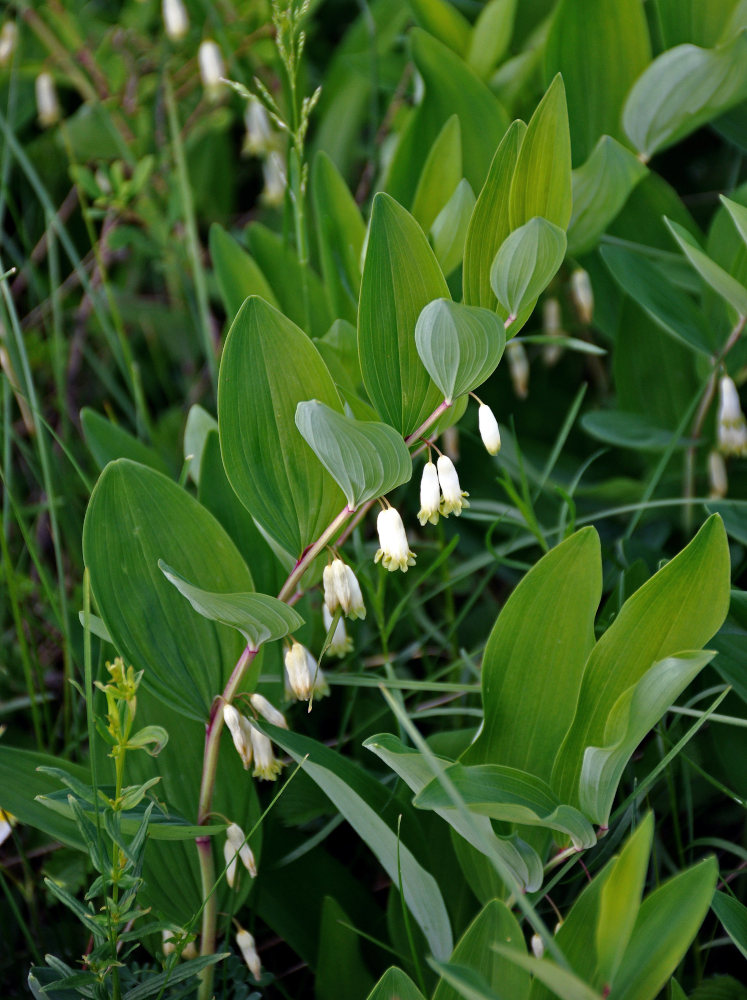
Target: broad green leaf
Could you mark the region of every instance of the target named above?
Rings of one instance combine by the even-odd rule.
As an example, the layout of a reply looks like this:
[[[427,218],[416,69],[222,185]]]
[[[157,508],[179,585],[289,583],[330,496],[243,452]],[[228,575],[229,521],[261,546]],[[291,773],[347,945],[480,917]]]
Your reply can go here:
[[[325,289],[315,271],[308,265],[302,266],[295,251],[283,238],[260,223],[251,223],[247,229],[247,240],[252,255],[261,269],[275,296],[279,308],[285,316],[311,336],[323,336],[335,317],[331,317]],[[304,286],[308,302],[308,324],[306,318],[307,312],[304,300]]]
[[[542,557],[517,586],[501,611],[487,643],[482,666],[484,728],[460,760],[466,765],[497,763],[526,771],[548,781],[557,749],[573,718],[586,659],[594,644],[594,618],[601,594],[601,564],[599,538],[594,528],[583,528]]]
[[[722,891],[715,892],[711,901],[711,907],[731,939],[745,958],[747,958],[747,908],[734,897]]]
[[[435,808],[435,812],[451,825],[456,832],[483,857],[486,849],[494,856],[498,856],[503,866],[510,871],[516,881],[529,891],[534,891],[542,884],[542,862],[533,849],[514,838],[510,840],[497,837],[488,818],[475,814],[469,815],[469,823],[458,810],[451,808],[443,809]],[[388,734],[379,734],[365,740],[363,745],[383,760],[408,786],[417,795],[434,777],[430,764],[418,751],[406,746],[395,736]],[[440,760],[445,766],[453,762]]]
[[[509,993],[495,992],[480,973],[470,968],[454,962],[439,962],[429,958],[429,964],[441,976],[441,981],[447,983],[454,992],[456,996],[465,1000],[510,1000]]]
[[[252,578],[235,545],[214,517],[178,485],[159,473],[126,459],[107,465],[93,492],[85,518],[83,537],[83,556],[90,573],[92,591],[102,619],[120,653],[137,670],[145,670],[143,684],[187,717],[205,722],[214,697],[219,694],[242,649],[240,637],[232,630],[200,617],[165,579],[157,566],[160,557],[209,590],[242,592],[254,589]]]
[[[471,30],[470,22],[447,0],[407,0],[417,24],[432,36],[461,56],[465,54],[469,41]]]
[[[469,223],[475,204],[475,195],[468,181],[464,178],[458,185],[452,196],[435,219],[430,229],[430,235],[435,254],[443,273],[448,276],[462,263],[466,235]]]
[[[386,971],[369,995],[367,1000],[425,1000],[420,992],[410,978],[400,969],[393,966]]]
[[[718,868],[715,858],[709,857],[700,863],[673,877],[649,895],[643,902],[628,946],[609,995],[609,1000],[654,1000],[687,951],[709,908],[718,875]]]
[[[681,226],[669,219],[665,220],[679,246],[690,262],[706,283],[727,301],[742,316],[747,316],[747,288],[734,278],[707,255],[698,244],[694,237]],[[744,37],[747,45],[747,32]],[[745,54],[747,64],[747,50]]]
[[[533,975],[535,979],[547,985],[552,991],[552,996],[564,1000],[601,1000],[599,994],[574,974],[556,964],[546,957],[540,960],[501,945],[495,944],[492,946],[499,954]]]
[[[425,86],[425,94],[422,101],[414,111],[401,136],[383,187],[403,205],[411,205],[417,184],[428,154],[445,123],[454,114],[460,119],[464,175],[475,192],[481,188],[496,148],[509,123],[506,113],[491,91],[451,49],[417,27],[410,32],[412,58]]]
[[[351,920],[334,897],[326,895],[322,904],[314,993],[316,1000],[337,1000],[341,997],[364,997],[371,987],[372,978],[363,960],[360,949],[361,938],[350,926]]]
[[[495,899],[486,905],[468,927],[458,942],[449,962],[474,970],[490,984],[499,984],[502,991],[513,1000],[525,1000],[529,992],[530,981],[527,973],[499,957],[492,948],[492,944],[497,942],[517,949],[522,952],[526,951],[523,933],[516,918],[503,901]],[[433,993],[432,1000],[458,1000],[460,994],[442,978]]]
[[[192,978],[203,969],[224,960],[230,956],[231,952],[223,952],[198,957],[182,963],[174,969],[165,971],[148,977],[146,982],[140,984],[127,991],[123,996],[123,1000],[149,1000],[161,990],[179,983]]]
[[[461,127],[458,116],[453,114],[444,125],[433,144],[421,172],[412,206],[412,215],[427,234],[437,216],[452,196],[463,176]]]
[[[479,12],[471,33],[466,62],[478,77],[485,79],[505,54],[510,42],[514,27],[514,21],[518,0],[488,0]]]
[[[563,78],[557,74],[531,118],[519,152],[511,186],[509,215],[511,230],[516,229],[535,217],[542,217],[565,231],[571,218],[572,206],[571,156],[568,116]]]
[[[747,207],[720,194],[720,199],[729,214],[734,225],[746,246],[747,244]]]
[[[556,274],[564,259],[567,243],[564,231],[543,218],[535,217],[512,232],[500,247],[491,268],[490,274],[491,286],[499,303],[508,313],[510,317],[517,317],[535,304],[539,296]]]
[[[330,158],[323,152],[319,152],[314,159],[311,180],[322,274],[333,318],[344,318],[354,323],[356,319],[361,276],[360,263],[365,234],[365,226],[359,210],[343,178]]]
[[[80,414],[81,424],[86,444],[100,470],[107,464],[119,458],[127,458],[148,466],[160,472],[167,473],[166,464],[156,451],[125,430],[91,409],[83,408]]]
[[[415,330],[415,340],[420,359],[448,403],[475,389],[489,378],[500,362],[505,345],[504,324],[495,313],[486,309],[459,304],[447,299],[438,299],[428,304],[421,312]]]
[[[586,849],[596,844],[596,836],[590,823],[579,811],[560,802],[545,782],[531,774],[514,768],[491,764],[466,767],[460,764],[453,764],[444,773],[470,810],[500,821],[553,830],[570,837],[577,849]],[[424,809],[454,809],[452,799],[437,778],[433,778],[415,798],[414,805]]]
[[[654,60],[635,82],[625,102],[622,121],[625,132],[643,158],[647,160],[656,152],[680,140],[701,126],[747,98],[747,33],[743,32],[725,45],[710,49],[684,44],[664,52]]]
[[[727,27],[731,16],[739,5],[739,0],[710,0],[705,4],[698,0],[655,0],[656,20],[663,42],[663,47],[667,49],[683,43],[688,42],[703,46],[713,46],[722,39],[722,34]]]
[[[568,253],[575,256],[589,252],[595,247],[600,237],[622,209],[632,190],[647,173],[647,168],[627,149],[608,135],[604,135],[599,140],[585,162],[572,173],[573,208],[568,231]]]
[[[204,617],[236,629],[244,636],[249,647],[256,650],[264,643],[278,639],[301,627],[305,620],[292,608],[283,602],[266,594],[250,593],[220,593],[208,592],[192,584],[161,559],[158,565],[165,577],[189,602],[198,613]]]
[[[382,419],[405,436],[417,428],[443,399],[418,357],[414,335],[417,319],[424,306],[433,299],[450,297],[443,275],[424,234],[410,214],[386,194],[379,193],[374,200],[369,239],[363,273],[358,321],[358,342],[362,374],[369,397]],[[307,399],[316,392],[307,392],[302,398]]]
[[[388,425],[380,422],[356,420],[338,413],[316,400],[298,403],[295,419],[299,432],[343,491],[351,511],[367,501],[383,495],[410,479],[412,474],[412,461],[407,447],[401,435]]]
[[[661,569],[626,601],[619,614],[592,650],[586,664],[573,722],[557,753],[551,784],[562,801],[579,804],[579,783],[586,747],[604,746],[607,721],[620,696],[635,685],[655,663],[686,649],[699,649],[715,634],[727,614],[729,603],[730,566],[726,535],[720,518],[716,514],[708,519],[688,546]]]
[[[712,352],[706,318],[687,294],[676,288],[652,259],[617,245],[604,245],[600,251],[602,258],[618,284],[662,329],[689,348],[710,357]]]
[[[478,197],[469,225],[465,242],[463,269],[463,291],[465,304],[479,306],[492,310],[496,308],[497,301],[490,284],[490,270],[495,256],[511,229],[509,222],[509,207],[511,184],[526,126],[522,121],[514,121],[506,132],[493,158],[487,179]]]
[[[334,383],[316,348],[305,334],[286,317],[259,298],[251,296],[242,307],[229,332],[223,352],[219,376],[218,413],[221,446],[225,470],[232,487],[260,526],[295,557],[321,534],[345,504],[342,493],[299,434],[295,424],[295,413],[298,403],[312,396],[338,410],[342,410]]]
[[[617,788],[625,766],[639,744],[679,695],[715,655],[714,651],[699,652],[683,652],[655,663],[636,684],[621,694],[610,710],[604,732],[604,744],[600,746],[587,746],[584,755],[579,787],[579,799],[582,810],[597,822],[606,825]]]
[[[401,865],[403,893],[408,907],[424,935],[433,954],[445,959],[452,952],[453,943],[447,911],[436,880],[423,868],[407,845],[412,835],[407,815],[403,818],[400,838],[397,833],[396,820],[390,825],[394,804],[387,789],[361,768],[337,753],[307,737],[267,725],[263,727],[274,741],[302,765],[303,769],[330,799],[378,859],[396,887],[400,882],[398,870]]]
[[[620,118],[624,101],[632,85],[651,60],[651,50],[645,12],[640,0],[561,0],[554,13],[545,49],[545,66],[546,80],[561,72],[566,89],[574,163],[581,163],[589,156],[600,137],[605,134],[621,140]]]
[[[244,300],[251,295],[259,295],[272,305],[277,307],[277,300],[268,282],[256,261],[230,234],[217,223],[213,223],[210,228],[209,237],[209,247],[219,289],[229,324],[233,321]]]
[[[585,431],[598,440],[621,447],[647,451],[665,451],[672,443],[672,433],[668,430],[652,423],[651,419],[645,416],[620,410],[613,411],[590,411],[582,416],[581,425]],[[677,446],[682,449],[688,445],[684,438]]]
[[[198,404],[193,404],[188,412],[183,441],[183,450],[185,462],[189,461],[189,471],[190,477],[197,485],[200,481],[202,457],[208,435],[218,429],[218,422],[211,414]]]

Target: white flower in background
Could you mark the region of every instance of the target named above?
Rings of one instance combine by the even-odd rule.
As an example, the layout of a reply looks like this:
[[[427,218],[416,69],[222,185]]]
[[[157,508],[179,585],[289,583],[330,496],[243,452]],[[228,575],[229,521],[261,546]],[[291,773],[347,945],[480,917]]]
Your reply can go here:
[[[250,696],[250,702],[255,711],[269,723],[284,729],[288,729],[287,723],[283,714],[277,709],[263,695],[255,693]]]
[[[0,808],[0,845],[6,841],[11,835],[13,825],[15,825],[15,819],[11,814]]]
[[[570,283],[571,296],[581,321],[585,324],[590,324],[593,318],[594,306],[593,292],[589,275],[583,268],[577,268],[571,273]]]
[[[270,739],[256,727],[250,724],[250,736],[254,762],[253,776],[261,779],[274,781],[281,772],[283,764],[275,758]]]
[[[339,558],[335,558],[323,571],[324,598],[327,609],[332,615],[340,606],[347,617],[365,619],[366,611],[359,583],[352,569]]]
[[[229,886],[233,888],[235,873],[235,861],[237,855],[252,878],[256,878],[257,872],[256,862],[253,853],[246,840],[244,832],[238,824],[230,823],[226,831],[227,838],[224,848],[224,856],[229,864],[229,869],[227,876]],[[230,860],[234,861],[233,872],[230,870]]]
[[[215,100],[219,96],[222,84],[222,79],[225,75],[225,67],[221,51],[217,43],[211,40],[205,40],[200,45],[198,51],[198,60],[201,79],[207,96],[209,100]]]
[[[395,508],[389,507],[380,512],[377,519],[377,529],[379,537],[380,547],[375,556],[375,564],[381,560],[384,567],[391,572],[399,569],[403,572],[407,572],[408,568],[415,564],[415,555],[410,551],[404,526],[401,517]]]
[[[543,957],[545,949],[544,943],[540,935],[536,933],[532,935],[530,943],[532,951],[536,959],[540,959]]]
[[[44,71],[37,76],[35,82],[35,91],[39,125],[43,127],[48,127],[56,123],[62,115],[53,76],[48,72]]]
[[[728,481],[725,461],[721,454],[716,450],[712,450],[709,454],[708,459],[708,468],[711,499],[720,499],[726,496],[728,489]]]
[[[246,131],[244,150],[248,155],[261,156],[271,151],[276,141],[276,137],[273,131],[269,117],[265,107],[256,97],[251,97],[245,112],[244,119]]]
[[[469,503],[464,499],[470,495],[461,490],[455,466],[449,457],[441,454],[437,461],[438,478],[443,496],[440,505],[440,513],[445,517],[452,513],[460,517],[463,508],[469,507]]]
[[[478,419],[479,431],[484,445],[489,454],[496,455],[499,451],[501,447],[501,441],[498,423],[492,410],[488,405],[481,403],[478,412]]]
[[[183,932],[177,932],[167,929],[162,929],[162,951],[165,958],[176,951]],[[183,961],[197,957],[197,948],[194,940],[190,940],[181,950],[180,957]]]
[[[506,349],[509,371],[514,391],[518,398],[523,399],[528,396],[529,372],[529,364],[524,345],[515,338],[508,342]]]
[[[434,463],[430,460],[424,465],[420,488],[420,510],[417,518],[422,526],[428,522],[434,525],[438,523],[441,494],[437,469]]]
[[[346,616],[352,619],[365,619],[366,615],[366,608],[363,599],[359,582],[350,565],[344,564],[345,572],[347,579],[347,586],[350,596],[349,605],[347,606],[341,601]]]
[[[261,963],[256,948],[253,936],[246,930],[242,928],[236,933],[235,939],[236,944],[240,951],[244,961],[255,979],[259,981],[261,974]]]
[[[343,619],[341,618],[338,622],[331,640],[330,644],[327,649],[328,653],[333,656],[343,657],[353,650],[353,639],[347,635]],[[324,625],[327,632],[329,632],[333,619],[325,603],[322,607]]]
[[[288,686],[294,697],[298,700],[308,700],[311,696],[314,674],[317,665],[314,657],[306,647],[299,643],[294,641],[290,648],[286,650],[284,659]]]
[[[543,303],[543,331],[546,336],[554,338],[559,338],[563,337],[561,310],[560,304],[557,298],[546,298]],[[547,343],[542,346],[542,357],[546,367],[551,367],[557,363],[563,352],[563,347],[554,343]]]
[[[224,859],[226,867],[226,880],[229,888],[234,888],[237,869],[237,852],[228,839],[223,846]]]
[[[733,455],[742,456],[747,455],[747,425],[741,406],[738,391],[734,382],[727,374],[721,378],[719,384],[719,398],[717,436],[718,448],[725,455]]]
[[[0,33],[0,67],[4,66],[8,64],[14,51],[16,45],[18,32],[15,22],[9,20],[4,23]]]
[[[284,158],[276,151],[271,151],[263,163],[264,188],[262,194],[263,201],[270,206],[278,206],[283,203],[287,181],[286,176]]]
[[[224,704],[223,711],[223,718],[230,732],[236,749],[243,763],[244,769],[248,769],[252,761],[252,746],[247,721],[231,704]]]
[[[189,18],[183,0],[163,0],[162,5],[162,14],[165,30],[168,37],[173,41],[177,41],[183,38],[187,34],[189,27]]]

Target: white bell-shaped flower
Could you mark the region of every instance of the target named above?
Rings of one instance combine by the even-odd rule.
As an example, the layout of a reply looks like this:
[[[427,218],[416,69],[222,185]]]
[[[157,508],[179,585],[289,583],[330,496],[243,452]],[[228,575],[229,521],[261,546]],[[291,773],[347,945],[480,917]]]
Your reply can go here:
[[[187,34],[189,27],[189,20],[186,8],[182,0],[163,0],[162,5],[162,13],[165,30],[168,37],[173,41],[177,41],[183,38]]]
[[[254,762],[253,776],[265,780],[275,781],[283,767],[283,763],[275,758],[270,739],[256,727],[250,724],[250,736]]]
[[[274,207],[282,205],[285,195],[287,180],[284,159],[278,151],[272,150],[263,163],[264,188],[262,194],[262,201],[269,206]]]
[[[276,140],[267,111],[261,101],[255,97],[251,97],[246,108],[244,119],[246,130],[244,149],[247,154],[255,156],[261,156],[267,154],[272,148]]]
[[[15,49],[18,34],[16,25],[14,21],[9,20],[4,23],[0,33],[0,68],[8,64]]]
[[[570,282],[571,295],[580,319],[585,324],[590,324],[592,320],[594,311],[594,301],[593,292],[589,275],[587,271],[581,268],[576,268],[571,275]]]
[[[532,935],[530,943],[533,954],[537,959],[541,959],[544,955],[545,947],[544,943],[540,935],[536,933]]]
[[[742,456],[747,455],[747,424],[741,405],[737,388],[730,376],[726,375],[719,380],[719,399],[717,433],[718,448],[725,455],[731,455]]]
[[[480,434],[484,445],[489,454],[496,455],[499,451],[501,447],[501,441],[498,423],[491,408],[483,403],[479,405],[478,416],[478,422]]]
[[[728,489],[728,482],[726,466],[724,459],[720,452],[713,450],[709,453],[708,460],[708,467],[710,491],[710,499],[721,499],[726,496]]]
[[[248,769],[252,761],[252,749],[250,735],[244,718],[235,707],[229,704],[223,704],[223,719],[231,734],[235,747],[241,758],[244,768]]]
[[[48,127],[56,123],[61,118],[61,110],[54,80],[50,72],[44,71],[37,76],[35,82],[35,92],[39,124],[43,127]]]
[[[393,506],[380,511],[377,520],[377,528],[380,545],[374,560],[377,564],[381,560],[384,567],[391,572],[399,569],[403,572],[407,572],[408,568],[415,564],[415,556],[409,548],[407,538],[402,520],[397,510]]]
[[[316,661],[308,649],[298,642],[294,642],[286,651],[284,659],[288,686],[294,697],[299,700],[308,700],[311,695],[314,675],[316,668]]]
[[[420,487],[420,509],[418,516],[420,524],[424,525],[428,522],[435,525],[439,519],[439,510],[441,498],[441,493],[437,469],[434,463],[430,460],[424,465]]]
[[[326,651],[332,656],[343,657],[353,650],[353,639],[347,635],[343,619],[341,618],[338,622],[329,645]],[[322,607],[324,625],[327,632],[329,632],[333,619],[325,603]]]
[[[440,455],[437,461],[437,468],[439,481],[442,493],[442,498],[440,506],[440,513],[445,517],[452,513],[460,517],[463,508],[470,507],[465,498],[470,494],[461,490],[455,466],[449,457],[445,455]]]
[[[237,854],[239,859],[252,878],[255,878],[257,874],[256,862],[253,853],[246,840],[244,832],[239,825],[235,823],[230,823],[226,831],[226,845],[224,856],[228,859],[228,847],[232,852],[232,857],[235,861]],[[227,875],[229,885],[233,887],[233,880]]]
[[[547,336],[557,340],[563,337],[561,307],[557,298],[551,297],[544,300],[542,312],[543,322],[543,333]],[[546,367],[551,367],[557,363],[563,353],[563,348],[560,344],[551,342],[543,345],[542,350],[542,357]]]
[[[255,711],[269,723],[284,729],[288,729],[287,723],[283,714],[277,709],[263,695],[255,693],[250,696],[250,702]]]
[[[235,938],[236,944],[243,957],[245,963],[256,980],[259,980],[261,975],[261,965],[253,936],[242,927],[236,934]]]
[[[201,79],[208,99],[214,100],[219,96],[222,84],[222,80],[225,75],[225,67],[221,49],[214,40],[205,40],[200,45],[198,51],[198,61]]]
[[[506,355],[509,367],[509,371],[515,395],[522,400],[528,396],[529,374],[529,361],[523,344],[515,338],[508,342],[506,349]]]

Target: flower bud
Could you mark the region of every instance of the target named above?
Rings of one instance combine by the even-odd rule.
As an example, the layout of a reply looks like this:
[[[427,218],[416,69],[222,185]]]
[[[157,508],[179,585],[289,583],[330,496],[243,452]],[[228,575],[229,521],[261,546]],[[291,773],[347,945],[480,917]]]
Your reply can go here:
[[[359,582],[350,565],[344,564],[345,574],[347,578],[347,590],[349,594],[349,600],[347,605],[341,601],[346,616],[352,619],[365,619],[366,615],[366,608],[363,599]]]
[[[208,100],[214,100],[219,96],[222,78],[225,74],[224,62],[221,51],[217,43],[211,40],[205,40],[200,45],[198,51],[198,60],[201,78]]]
[[[286,651],[284,659],[288,685],[294,697],[299,700],[308,700],[311,696],[314,674],[317,665],[316,661],[307,648],[298,642],[293,642],[290,648]]]
[[[250,735],[254,764],[253,776],[265,780],[275,781],[282,769],[283,764],[275,758],[269,737],[250,724]]]
[[[257,872],[255,859],[252,851],[247,842],[243,831],[239,825],[231,822],[226,831],[227,840],[224,849],[224,856],[228,862],[230,858],[234,863],[234,874],[235,872],[235,860],[237,855],[252,878],[256,878]],[[227,876],[229,886],[233,887],[233,877],[230,873],[230,861]]]
[[[544,943],[540,935],[535,933],[531,938],[530,945],[535,958],[540,959],[543,957],[545,949]]]
[[[508,342],[506,349],[509,371],[515,393],[518,398],[523,399],[527,397],[528,393],[529,371],[529,364],[524,345],[514,338]]]
[[[327,651],[332,656],[343,657],[353,650],[353,640],[347,635],[343,619],[341,618],[338,622]],[[322,607],[323,618],[325,629],[329,632],[333,619],[325,603]]]
[[[245,719],[231,704],[223,704],[223,718],[230,732],[236,749],[243,763],[244,769],[248,769],[252,761],[252,749],[250,736]]]
[[[189,18],[183,0],[163,0],[162,5],[162,14],[165,30],[168,37],[173,41],[177,41],[183,38],[187,34],[189,27]]]
[[[268,155],[263,164],[264,188],[262,194],[262,199],[266,205],[273,207],[281,205],[284,199],[287,182],[284,159],[277,151],[273,150]]]
[[[255,979],[259,981],[261,974],[261,963],[256,948],[253,936],[246,930],[242,928],[236,933],[235,939],[236,944],[240,951],[244,961]]]
[[[267,111],[262,103],[255,97],[251,97],[245,112],[244,118],[246,133],[244,144],[244,150],[248,155],[259,156],[271,152],[275,138]]]
[[[543,331],[546,336],[554,338],[561,338],[563,334],[560,302],[555,298],[546,298],[543,303]],[[563,352],[563,348],[555,343],[545,343],[542,349],[542,357],[546,367],[551,367],[557,363]]]
[[[422,526],[427,522],[436,525],[439,519],[439,508],[441,496],[438,474],[435,464],[429,459],[423,469],[420,488],[420,510],[418,514],[419,521]]]
[[[375,557],[375,564],[381,560],[384,567],[391,572],[399,569],[403,572],[407,572],[408,568],[416,563],[414,554],[410,551],[402,519],[395,508],[389,507],[380,512],[377,519],[377,528],[380,545]]]
[[[571,273],[570,284],[571,296],[581,322],[588,325],[593,320],[594,304],[593,292],[589,275],[584,269],[578,268]]]
[[[43,127],[48,127],[56,123],[61,118],[61,112],[55,84],[52,75],[45,71],[37,76],[35,82],[35,90],[39,124]]]
[[[501,447],[501,439],[498,424],[491,408],[485,404],[480,404],[478,412],[478,421],[480,434],[484,445],[489,454],[496,455],[499,451]]]
[[[452,513],[460,517],[463,508],[469,507],[469,503],[464,499],[470,495],[461,490],[455,466],[449,457],[441,454],[437,461],[437,469],[440,486],[443,495],[440,505],[440,513],[445,517]]]
[[[720,499],[726,496],[728,489],[728,483],[726,467],[723,457],[718,451],[713,450],[709,453],[708,460],[708,466],[710,490],[710,499]]]
[[[725,375],[719,380],[719,398],[717,436],[718,449],[725,455],[735,455],[740,456],[747,455],[747,425],[741,406],[738,391],[734,382],[729,376]]]
[[[14,21],[9,20],[4,23],[0,33],[0,68],[9,63],[16,46],[17,38],[17,27]]]
[[[250,696],[250,702],[255,711],[269,723],[284,729],[288,729],[287,723],[282,713],[278,710],[262,695],[255,693]]]

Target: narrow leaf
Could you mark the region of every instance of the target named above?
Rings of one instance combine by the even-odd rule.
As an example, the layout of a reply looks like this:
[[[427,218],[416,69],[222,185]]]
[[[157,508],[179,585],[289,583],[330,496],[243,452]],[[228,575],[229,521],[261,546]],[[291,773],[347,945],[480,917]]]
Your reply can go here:
[[[693,236],[677,223],[665,218],[666,223],[681,249],[700,276],[742,316],[747,316],[747,288],[734,278],[707,255],[701,248]],[[747,32],[745,38],[747,45]]]

